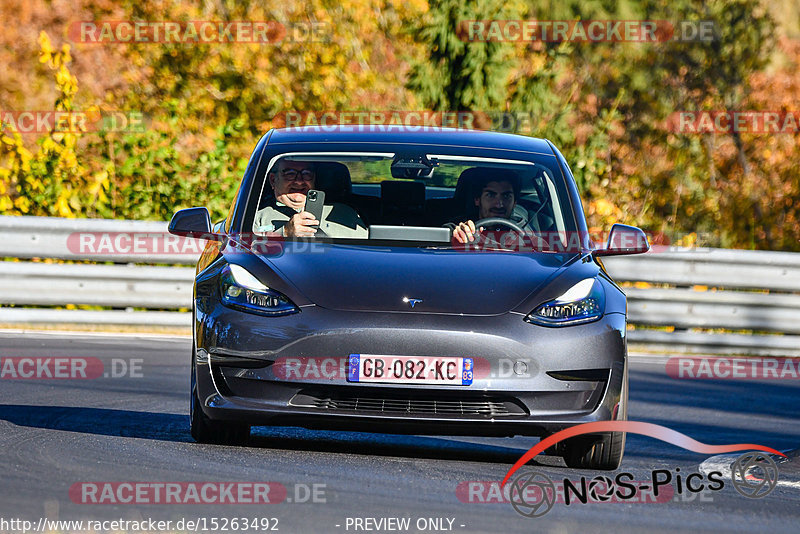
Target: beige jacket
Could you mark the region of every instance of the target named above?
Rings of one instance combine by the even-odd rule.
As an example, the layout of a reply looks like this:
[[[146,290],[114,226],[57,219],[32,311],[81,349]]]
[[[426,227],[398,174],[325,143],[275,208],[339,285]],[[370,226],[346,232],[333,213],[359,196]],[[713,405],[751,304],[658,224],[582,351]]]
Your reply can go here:
[[[326,236],[336,238],[368,238],[368,232],[367,227],[355,210],[346,204],[335,203],[323,206],[323,215],[320,224],[320,229]],[[289,219],[296,211],[281,203],[273,200],[272,204],[258,211],[255,217],[253,229],[255,233],[280,232]]]

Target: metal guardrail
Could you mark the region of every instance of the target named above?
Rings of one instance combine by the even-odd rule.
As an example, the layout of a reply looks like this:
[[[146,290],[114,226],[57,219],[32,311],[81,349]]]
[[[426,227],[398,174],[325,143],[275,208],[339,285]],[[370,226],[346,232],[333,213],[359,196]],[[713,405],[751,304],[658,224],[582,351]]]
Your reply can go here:
[[[7,304],[49,306],[62,306],[66,304],[114,307],[135,307],[157,309],[192,308],[192,291],[195,269],[187,267],[165,267],[130,265],[64,264],[25,262],[0,262],[0,303]]]
[[[203,249],[203,243],[198,240],[186,240],[167,234],[167,222],[94,219],[69,219],[50,217],[22,217],[0,216],[0,234],[3,238],[0,242],[0,257],[23,258],[50,258],[54,259],[104,262],[152,264],[156,263],[194,265]],[[152,245],[153,238],[159,239],[156,250]]]
[[[604,260],[608,268],[618,280],[689,286],[702,285],[738,289],[749,289],[785,292],[800,292],[800,254],[784,252],[699,248],[680,251],[660,251],[655,246],[653,251],[644,255],[612,257]]]
[[[92,324],[190,326],[190,315],[184,311],[132,311],[133,307],[148,310],[184,310],[190,308],[194,268],[174,266],[195,264],[203,242],[178,239],[166,233],[166,223],[156,222],[0,216],[0,257],[27,259],[37,258],[116,263],[112,264],[84,263],[61,264],[24,261],[0,261],[0,323],[88,323]],[[629,342],[699,351],[800,355],[800,254],[791,253],[708,249],[694,249],[681,251],[655,250],[645,255],[613,257],[603,260],[610,274],[619,282],[632,282],[636,285],[624,288],[629,298]],[[9,304],[20,306],[63,306],[67,304],[120,308],[108,310],[57,310],[46,308],[2,307]],[[696,332],[692,329],[746,330],[776,335]],[[173,266],[139,265],[134,264],[169,264]],[[652,327],[671,327],[672,332]]]
[[[635,283],[634,287],[627,287],[629,323],[635,327],[629,331],[629,341],[671,350],[800,356],[800,292],[800,253],[700,248],[677,251],[656,249],[647,254],[606,258],[604,262],[610,274],[618,281]],[[692,329],[725,330],[729,332],[711,333]],[[656,330],[648,327],[669,327],[675,331]],[[746,335],[734,331],[752,331]]]
[[[695,291],[690,289],[626,288],[628,296],[628,310],[631,321],[638,324],[658,326],[673,326],[679,329],[701,328],[708,329],[747,330],[800,334],[800,295],[755,293],[732,291]]]

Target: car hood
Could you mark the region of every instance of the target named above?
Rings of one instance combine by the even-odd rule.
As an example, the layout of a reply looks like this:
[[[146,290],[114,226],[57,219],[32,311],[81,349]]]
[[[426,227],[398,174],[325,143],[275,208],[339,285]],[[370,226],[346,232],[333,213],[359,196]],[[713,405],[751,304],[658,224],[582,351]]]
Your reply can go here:
[[[467,252],[462,250],[401,247],[348,246],[317,243],[309,250],[298,252],[287,242],[279,254],[262,254],[258,257],[287,283],[295,287],[305,298],[317,305],[332,310],[454,314],[463,315],[496,315],[510,311],[553,278],[580,255],[551,253],[518,253],[494,251]]]

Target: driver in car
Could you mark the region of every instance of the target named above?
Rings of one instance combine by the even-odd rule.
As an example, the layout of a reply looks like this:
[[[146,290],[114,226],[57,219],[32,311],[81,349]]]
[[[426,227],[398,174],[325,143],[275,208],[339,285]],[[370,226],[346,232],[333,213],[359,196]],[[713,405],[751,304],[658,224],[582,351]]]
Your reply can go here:
[[[497,218],[506,219],[516,223],[512,217],[516,201],[520,194],[521,187],[518,175],[512,171],[503,171],[502,174],[488,174],[474,183],[474,203],[477,209],[477,219]],[[476,234],[485,228],[476,229],[475,223],[471,219],[464,222],[460,222],[453,231],[453,239],[460,243],[467,243],[475,241]]]
[[[281,159],[269,172],[268,179],[274,193],[274,199],[265,207],[256,213],[253,230],[258,233],[287,237],[311,237],[317,235],[340,238],[366,238],[368,234],[366,225],[355,210],[350,206],[340,203],[326,204],[323,210],[322,221],[318,221],[312,214],[304,210],[308,191],[314,188],[316,177],[314,163]]]

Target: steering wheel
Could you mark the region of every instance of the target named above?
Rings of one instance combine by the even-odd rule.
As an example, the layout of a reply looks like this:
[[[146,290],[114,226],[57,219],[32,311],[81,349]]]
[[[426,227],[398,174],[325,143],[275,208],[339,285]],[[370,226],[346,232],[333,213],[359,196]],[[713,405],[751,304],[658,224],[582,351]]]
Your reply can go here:
[[[519,226],[510,220],[503,218],[492,217],[482,219],[474,222],[476,229],[489,226],[498,225],[506,226],[515,232],[526,237],[529,236],[536,239],[536,245],[541,250],[550,250],[551,247],[548,244],[542,237],[536,234],[529,234]]]
[[[505,226],[520,234],[525,234],[525,231],[516,224],[507,219],[498,217],[492,217],[488,218],[481,219],[475,222],[475,228],[478,229],[482,227],[501,225]]]

